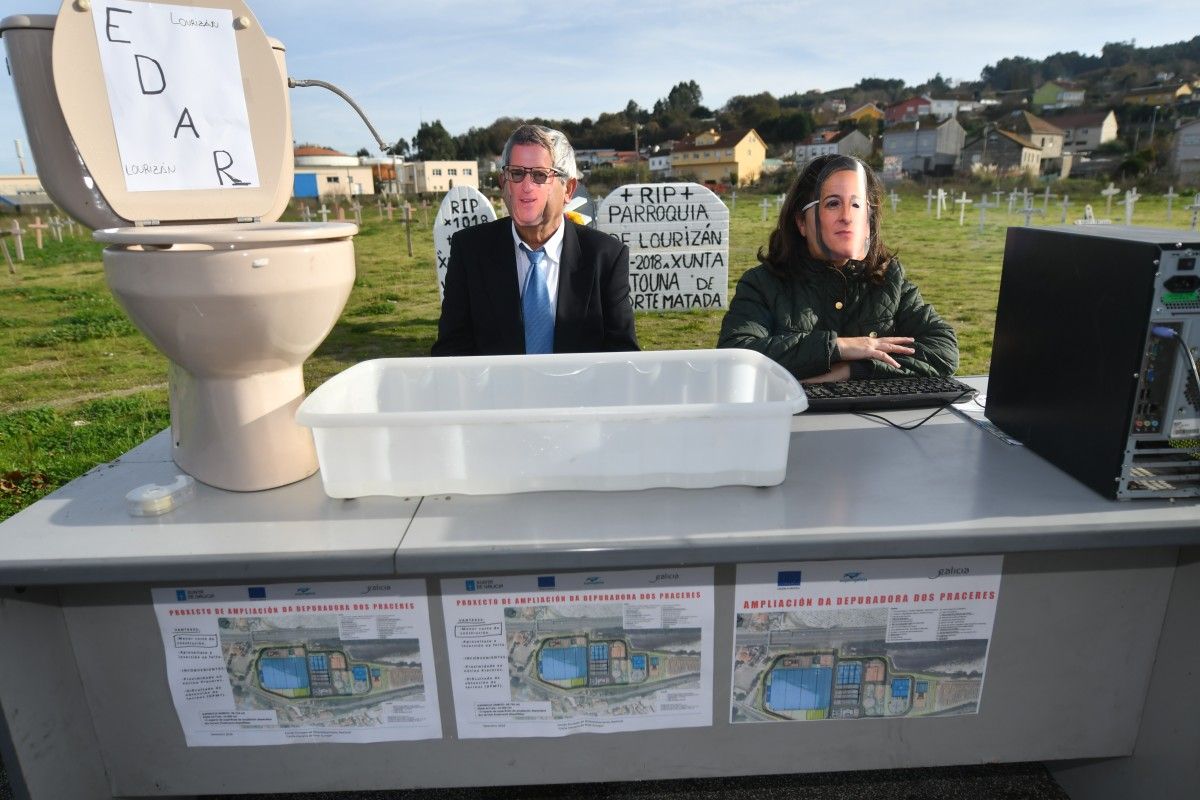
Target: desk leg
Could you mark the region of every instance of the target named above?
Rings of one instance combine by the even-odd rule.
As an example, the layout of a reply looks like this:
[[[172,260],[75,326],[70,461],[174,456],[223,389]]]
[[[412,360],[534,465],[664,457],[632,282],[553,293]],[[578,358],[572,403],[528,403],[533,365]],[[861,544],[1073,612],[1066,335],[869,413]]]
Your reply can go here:
[[[24,800],[98,799],[112,797],[72,647],[67,632],[57,590],[50,588],[30,588],[23,591],[4,586],[0,591],[0,715],[0,750],[15,797]]]
[[[1151,797],[1161,800],[1194,800],[1200,781],[1200,646],[1200,636],[1196,635],[1200,611],[1200,547],[1181,548],[1133,755],[1125,758],[1050,763],[1047,767],[1072,799]]]

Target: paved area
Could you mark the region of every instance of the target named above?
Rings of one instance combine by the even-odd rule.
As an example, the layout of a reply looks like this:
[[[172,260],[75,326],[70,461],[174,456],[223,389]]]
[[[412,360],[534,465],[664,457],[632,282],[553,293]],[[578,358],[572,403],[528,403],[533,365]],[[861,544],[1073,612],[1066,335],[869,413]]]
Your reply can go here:
[[[460,790],[432,790],[260,796],[264,800],[407,800],[612,800],[830,800],[1048,800],[1070,800],[1067,794],[1056,784],[1041,763],[947,768],[714,779],[594,784],[559,786],[503,787]]]
[[[892,800],[1071,800],[1040,763],[940,768],[715,779],[592,784],[561,786],[503,787],[464,789],[257,795],[240,795],[236,798],[263,800],[768,800]],[[14,800],[3,767],[0,762],[0,800]],[[232,795],[202,800],[235,800]]]

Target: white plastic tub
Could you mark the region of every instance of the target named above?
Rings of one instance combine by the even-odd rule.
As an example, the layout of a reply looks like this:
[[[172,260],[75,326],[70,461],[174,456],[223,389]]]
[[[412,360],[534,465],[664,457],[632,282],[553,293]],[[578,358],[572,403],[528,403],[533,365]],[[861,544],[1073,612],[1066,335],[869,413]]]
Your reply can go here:
[[[762,486],[779,484],[785,476],[791,415],[808,407],[799,383],[781,366],[752,350],[713,350],[484,357],[384,359],[361,362],[328,380],[308,397],[297,412],[297,421],[313,429],[324,488],[331,497],[345,498],[379,494],[405,496],[449,493],[494,494],[549,490],[630,490],[657,487],[696,488],[735,484]]]

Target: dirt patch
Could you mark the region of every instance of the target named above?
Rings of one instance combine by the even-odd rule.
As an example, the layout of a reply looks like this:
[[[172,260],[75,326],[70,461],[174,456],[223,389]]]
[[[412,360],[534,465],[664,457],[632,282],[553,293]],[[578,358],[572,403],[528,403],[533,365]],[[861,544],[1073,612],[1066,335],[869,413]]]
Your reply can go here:
[[[168,388],[166,382],[142,385],[116,390],[100,392],[92,392],[49,400],[32,401],[13,404],[5,407],[0,407],[0,413],[8,413],[27,410],[31,408],[42,407],[59,408],[93,400],[116,397],[122,397],[146,391]]]
[[[10,375],[19,374],[23,374],[51,368],[58,366],[62,366],[63,362],[57,360],[49,359],[37,361],[29,364],[8,367],[3,370],[3,374]]]

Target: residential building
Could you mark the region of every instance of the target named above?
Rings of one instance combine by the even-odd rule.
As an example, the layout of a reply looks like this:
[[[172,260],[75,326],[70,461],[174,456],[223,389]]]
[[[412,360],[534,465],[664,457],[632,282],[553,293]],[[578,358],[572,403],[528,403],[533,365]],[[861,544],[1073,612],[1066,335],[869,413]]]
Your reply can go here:
[[[953,172],[964,143],[965,131],[956,119],[951,118],[939,123],[918,121],[897,124],[886,129],[883,134],[883,154],[886,161],[889,157],[900,160],[903,171],[910,174],[934,174],[945,175]]]
[[[762,173],[764,175],[768,175],[776,173],[780,171],[784,168],[785,164],[784,160],[776,158],[767,158],[763,160]]]
[[[635,167],[639,165],[641,161],[641,156],[637,151],[631,150],[626,151],[616,151],[614,161],[611,163],[615,166],[630,167]]]
[[[0,175],[0,212],[21,214],[52,211],[53,204],[41,185],[40,178],[35,174],[20,174],[18,175]]]
[[[720,132],[713,130],[697,134],[691,142],[677,142],[671,154],[671,175],[681,179],[690,178],[703,183],[730,183],[736,186],[746,185],[757,180],[762,172],[762,164],[766,157],[766,144],[754,129],[746,130]]]
[[[1200,187],[1200,120],[1195,120],[1180,127],[1175,133],[1175,138],[1171,153],[1171,165],[1174,173],[1182,185]]]
[[[398,165],[401,193],[406,194],[444,193],[455,186],[467,186],[479,189],[477,162],[470,160],[465,161],[425,161],[405,162]]]
[[[671,152],[661,152],[652,154],[649,158],[649,171],[652,176],[669,176],[671,167]]]
[[[359,160],[362,165],[370,168],[375,186],[379,192],[389,194],[396,194],[400,191],[397,179],[398,166],[404,159],[400,157],[382,156],[384,157],[360,157]]]
[[[1125,93],[1124,100],[1125,104],[1142,105],[1169,105],[1191,99],[1193,92],[1191,87],[1187,82],[1162,85],[1135,88]]]
[[[872,140],[855,127],[840,131],[827,131],[813,134],[807,141],[795,147],[795,161],[798,167],[821,155],[836,153],[844,155],[854,155],[864,159],[872,152]]]
[[[1041,159],[1039,174],[1056,174],[1064,178],[1069,176],[1072,158],[1070,155],[1064,155],[1063,148],[1065,133],[1061,128],[1027,111],[1016,111],[1001,126],[1031,142],[1040,149]]]
[[[1075,155],[1090,153],[1103,144],[1115,140],[1118,135],[1118,125],[1115,113],[1111,110],[1088,112],[1076,112],[1054,115],[1046,120],[1063,131],[1062,153]]]
[[[865,119],[877,121],[885,119],[884,112],[877,107],[874,103],[868,103],[857,107],[857,108],[839,117],[837,121],[840,122],[851,121],[857,124]]]
[[[955,117],[960,109],[961,101],[955,98],[951,98],[939,99],[925,94],[922,98],[930,102],[929,114],[938,120],[943,120],[951,117]]]
[[[983,136],[978,136],[963,145],[961,159],[962,168],[973,173],[988,172],[1002,176],[1017,175],[1021,173],[1037,176],[1041,168],[1042,147],[1015,133],[1001,129],[988,127]]]
[[[1081,84],[1075,82],[1063,80],[1045,81],[1033,94],[1032,102],[1034,106],[1047,111],[1082,106],[1085,100],[1085,87]]]
[[[824,100],[814,109],[818,113],[844,114],[847,108],[847,104],[845,98],[829,98]]]
[[[794,158],[798,165],[806,163],[819,156],[837,152],[836,144],[832,143],[832,139],[840,132],[836,130],[816,131],[804,142],[794,147]]]
[[[925,97],[911,97],[888,106],[884,111],[884,116],[887,126],[903,122],[913,122],[924,116],[929,116],[931,112],[931,102]]]
[[[576,149],[575,154],[577,168],[581,170],[589,170],[597,166],[615,163],[617,159],[617,151],[613,148],[591,148],[589,149]]]
[[[328,148],[306,145],[294,148],[294,162],[293,197],[319,199],[328,198],[346,198],[375,194],[375,183],[371,166],[360,163],[360,159]]]

